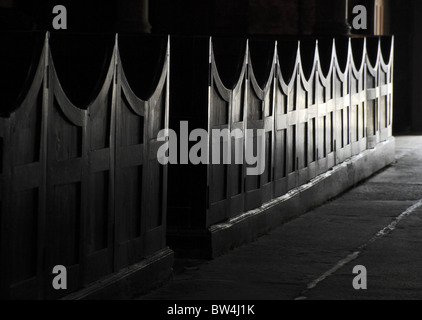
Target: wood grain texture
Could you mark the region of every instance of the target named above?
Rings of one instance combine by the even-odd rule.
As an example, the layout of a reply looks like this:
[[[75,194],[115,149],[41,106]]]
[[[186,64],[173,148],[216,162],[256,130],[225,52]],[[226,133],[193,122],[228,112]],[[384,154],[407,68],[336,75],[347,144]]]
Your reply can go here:
[[[31,86],[20,106],[7,118],[0,118],[0,152],[1,262],[1,296],[5,298],[43,298],[56,299],[142,260],[165,247],[165,224],[166,168],[157,163],[157,131],[168,127],[169,49],[165,53],[164,64],[160,66],[159,83],[149,100],[144,101],[135,96],[124,74],[116,37],[115,48],[97,97],[84,109],[72,104],[61,86],[49,45],[49,34],[47,34],[41,58]],[[55,265],[65,265],[68,271],[68,290],[60,292],[52,288],[52,270]],[[163,43],[168,46],[168,38],[162,38]]]
[[[219,76],[218,65],[213,52],[213,43],[209,44],[211,54],[209,112],[209,129],[216,128],[241,129],[243,133],[247,129],[265,129],[265,170],[261,176],[247,176],[245,170],[246,164],[241,167],[234,165],[226,166],[208,165],[208,184],[210,192],[208,207],[208,227],[214,223],[224,221],[249,210],[255,209],[273,199],[284,195],[289,191],[304,184],[349,158],[388,139],[392,134],[393,54],[393,39],[388,62],[384,61],[379,37],[369,41],[378,41],[375,65],[372,64],[368,54],[367,38],[363,44],[363,51],[356,50],[354,39],[349,39],[347,51],[343,52],[345,56],[337,57],[339,51],[334,40],[331,44],[331,56],[323,57],[324,62],[330,62],[323,70],[318,40],[314,44],[314,58],[306,73],[302,62],[303,52],[299,40],[292,75],[282,73],[282,66],[289,61],[280,61],[279,56],[285,56],[282,42],[274,42],[274,53],[269,70],[268,78],[263,87],[259,85],[255,75],[250,46],[246,46],[243,68],[237,84],[231,89],[225,87]],[[241,143],[243,154],[248,147],[244,139]],[[361,57],[355,57],[356,53],[362,57],[360,66],[355,63]],[[233,156],[236,147],[233,142],[230,146]],[[239,115],[239,110],[243,110],[243,117]],[[310,48],[308,43],[303,50]],[[376,46],[372,42],[371,49]],[[265,65],[262,60],[259,65]],[[262,58],[265,54],[257,55]]]

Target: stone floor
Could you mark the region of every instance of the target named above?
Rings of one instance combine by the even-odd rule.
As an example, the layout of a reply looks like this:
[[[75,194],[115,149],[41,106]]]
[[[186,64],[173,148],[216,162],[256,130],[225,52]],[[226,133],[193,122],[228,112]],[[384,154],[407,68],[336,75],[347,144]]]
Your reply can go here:
[[[215,260],[188,264],[177,264],[178,268],[172,280],[162,287],[148,294],[136,298],[143,300],[265,300],[324,299],[422,299],[422,136],[403,136],[396,139],[396,163],[339,197],[262,237],[257,241],[237,249]],[[367,290],[355,290],[353,286],[354,275],[353,268],[358,265],[364,266],[367,271]]]

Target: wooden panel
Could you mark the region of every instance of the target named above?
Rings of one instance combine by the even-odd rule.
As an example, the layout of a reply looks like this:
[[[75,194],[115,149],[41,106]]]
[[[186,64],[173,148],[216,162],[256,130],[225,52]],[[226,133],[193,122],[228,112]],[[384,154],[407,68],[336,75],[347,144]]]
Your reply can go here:
[[[148,101],[143,101],[134,95],[120,66],[118,68],[116,104],[116,134],[115,179],[115,221],[116,239],[114,268],[119,269],[140,261],[143,258],[164,246],[164,228],[160,228],[165,222],[165,214],[166,170],[157,160],[157,152],[162,142],[157,141],[158,132],[168,126],[168,63],[165,62],[157,88]],[[150,237],[146,235],[151,233],[155,229],[154,236]]]
[[[248,91],[248,92],[246,129],[248,130],[247,135],[245,148],[245,154],[249,154],[256,158],[260,155],[258,149],[258,140],[257,129],[264,129],[264,102],[259,98],[255,89],[251,84]],[[260,192],[262,176],[258,175],[250,175],[246,174],[245,180],[246,204],[246,210],[250,210],[259,207],[262,203],[261,192]],[[246,171],[249,168],[255,168],[257,164],[250,164],[246,163]]]
[[[45,196],[43,192],[40,162],[42,155],[41,143],[42,139],[42,96],[40,71],[43,66],[40,66],[28,94],[28,98],[22,103],[22,107],[12,113],[9,120],[10,130],[6,141],[9,141],[10,155],[5,162],[9,161],[10,178],[6,187],[8,200],[5,199],[6,208],[6,212],[2,212],[4,223],[8,225],[6,233],[8,239],[4,241],[10,245],[2,259],[9,261],[9,267],[2,276],[8,277],[9,295],[22,298],[27,295],[31,297],[38,297],[41,290],[38,286],[39,266],[41,262],[39,253],[43,245],[39,241],[43,236],[40,231],[40,222],[42,214],[40,205]]]
[[[119,196],[116,206],[116,212],[119,223],[119,240],[124,241],[139,238],[141,234],[142,195],[143,166],[139,166],[137,167],[130,167],[121,169],[117,182],[120,190],[116,190]]]
[[[37,95],[37,99],[31,102],[31,104],[27,110],[21,110],[16,113],[12,134],[13,139],[12,143],[14,147],[13,149],[13,159],[12,157],[13,164],[17,166],[38,162],[40,157],[41,129],[41,118],[42,103],[41,101],[42,95],[41,91]]]
[[[82,129],[78,127],[74,126],[67,126],[68,122],[61,113],[58,117],[59,111],[57,115],[53,115],[54,119],[54,125],[52,129],[54,132],[55,140],[54,150],[57,161],[63,161],[71,159],[79,158],[82,153]]]
[[[165,167],[160,164],[157,159],[157,154],[158,148],[164,143],[157,141],[158,132],[166,127],[166,100],[167,92],[163,90],[154,101],[154,104],[150,104],[148,111],[148,147],[147,164],[148,168],[144,180],[144,187],[147,200],[144,207],[144,222],[146,231],[155,230],[163,225],[163,214],[165,211],[164,205],[165,205],[164,199],[165,193],[163,182],[165,178]],[[145,240],[145,244],[150,243],[152,247],[159,247],[163,244],[160,238],[157,234],[157,238],[152,244],[149,240]],[[144,254],[150,254],[153,252],[149,251]]]
[[[48,72],[49,82],[48,95],[45,102],[48,106],[47,130],[48,134],[47,141],[47,191],[46,224],[44,279],[45,287],[44,293],[46,298],[59,298],[67,294],[63,291],[56,291],[51,285],[53,277],[52,272],[54,266],[59,265],[65,266],[68,270],[68,290],[76,290],[81,283],[80,264],[84,260],[82,240],[83,242],[87,183],[87,165],[85,148],[86,144],[86,136],[84,128],[86,116],[86,110],[79,109],[68,100],[60,85],[54,66],[51,65]]]
[[[144,116],[144,103],[134,96],[121,69],[116,45],[101,91],[86,110],[78,108],[71,103],[62,89],[52,60],[47,37],[40,64],[33,84],[22,104],[10,118],[13,130],[10,135],[10,156],[4,157],[3,149],[5,134],[2,125],[0,133],[0,227],[4,230],[6,224],[15,231],[9,237],[2,232],[0,243],[2,261],[11,261],[1,264],[1,295],[6,297],[25,298],[58,298],[106,275],[142,259],[144,249],[150,254],[164,247],[165,213],[166,169],[156,162],[157,142],[150,140],[151,155],[142,150],[148,134],[151,138],[168,125],[168,62],[166,58],[156,92],[151,98],[154,106],[149,114],[151,123]],[[56,292],[51,285],[52,277],[51,273],[53,265],[65,265],[68,269],[68,292]],[[117,255],[118,264],[113,265],[114,239],[121,241],[121,249]],[[3,173],[4,163],[12,163],[14,175],[10,179]],[[154,243],[142,244],[142,234],[147,229],[153,230],[143,239]],[[128,97],[116,93],[123,83]],[[143,197],[150,199],[147,218]],[[4,201],[4,195],[10,193],[12,201]],[[114,230],[115,215],[118,229]],[[4,183],[8,184],[6,193]],[[146,166],[145,159],[150,159]]]
[[[208,201],[210,215],[207,224],[210,225],[225,220],[228,216],[228,212],[230,204],[230,191],[231,182],[229,178],[231,166],[228,163],[228,157],[232,157],[233,152],[229,148],[229,136],[222,136],[217,141],[217,136],[213,137],[213,132],[222,134],[226,133],[230,135],[230,127],[229,123],[232,117],[229,97],[224,95],[226,92],[216,70],[215,69],[213,79],[211,83],[211,96],[209,108],[209,123],[210,163],[208,166],[209,176],[208,187],[209,197]],[[240,112],[238,109],[237,117],[240,121]]]
[[[99,150],[104,149],[110,147],[111,121],[112,90],[110,88],[107,93],[105,101],[103,101],[99,110],[91,120],[90,127],[91,131],[90,140],[90,150]]]
[[[79,182],[72,184],[60,185],[53,187],[51,210],[49,217],[49,230],[52,241],[49,245],[51,249],[49,253],[51,256],[52,265],[60,265],[71,266],[78,263],[80,258],[79,253],[80,220],[81,204],[81,186]]]
[[[86,183],[88,187],[86,201],[84,205],[86,213],[83,219],[82,253],[83,257],[82,264],[83,273],[81,276],[83,284],[89,284],[113,272],[114,228],[114,169],[115,121],[115,115],[113,108],[115,97],[114,85],[115,56],[113,56],[103,85],[96,99],[89,105],[86,132],[86,158],[88,162]]]
[[[239,91],[231,90],[226,95],[236,96],[233,106],[240,101],[246,107],[244,129],[264,129],[266,133],[265,140],[265,170],[262,176],[247,176],[243,167],[245,202],[245,211],[256,207],[274,197],[284,195],[288,190],[299,186],[350,157],[359,153],[389,136],[391,96],[388,96],[389,89],[385,87],[391,78],[388,74],[388,67],[380,63],[376,64],[378,69],[373,69],[368,63],[364,63],[358,71],[352,59],[340,58],[344,62],[341,68],[337,56],[333,55],[330,68],[325,75],[320,72],[318,57],[316,55],[309,79],[304,76],[300,59],[297,58],[293,75],[286,84],[279,67],[280,62],[275,61],[277,85],[273,86],[270,80],[263,89],[257,85],[251,60],[245,66],[248,71],[235,87]],[[240,194],[242,167],[231,165],[228,169],[215,167],[212,170],[221,172],[219,177],[211,175],[209,181],[211,193],[210,202],[215,204],[214,209],[222,215],[227,190],[224,185],[228,176],[230,188],[228,191],[231,195]],[[226,115],[217,112],[225,109],[218,106],[223,100],[211,83],[211,98],[210,121],[212,125],[217,113],[221,119],[218,125],[226,124]],[[242,125],[239,113],[232,112],[232,122]],[[226,214],[230,217],[240,213],[227,204],[230,208]],[[211,76],[216,69],[215,61],[211,59]],[[348,55],[353,54],[350,41]],[[254,150],[256,155],[256,137],[254,137]]]
[[[103,172],[98,172],[90,174],[90,188],[92,191],[90,194],[90,203],[89,210],[90,214],[88,218],[88,228],[90,231],[86,240],[86,243],[88,254],[104,249],[108,247],[109,211],[109,173],[105,171]]]
[[[245,124],[243,120],[245,119],[246,87],[245,74],[242,75],[240,81],[234,89],[232,95],[232,108],[230,124],[230,129],[232,134],[231,141],[231,164],[228,169],[229,173],[229,190],[230,204],[226,213],[227,217],[230,218],[234,217],[244,212],[245,198],[244,190],[245,186],[244,184],[245,180],[244,177],[246,168],[243,162],[236,161],[236,156],[245,159],[245,129]],[[243,72],[244,73],[246,67],[244,65]]]
[[[123,97],[121,101],[120,118],[121,122],[120,127],[121,131],[119,137],[119,144],[122,146],[130,146],[142,144],[144,143],[144,124],[145,120],[144,117],[136,115],[129,106],[128,101]]]
[[[10,225],[13,231],[11,240],[13,256],[12,257],[12,284],[16,284],[37,276],[37,261],[38,237],[37,233],[38,225],[38,189],[32,189],[15,193],[13,196],[13,205],[14,211],[12,216],[13,220]]]
[[[146,130],[145,126],[146,118],[135,113],[129,103],[123,94],[118,100],[116,106],[116,158],[115,184],[115,205],[116,237],[117,245],[116,249],[115,268],[118,269],[140,261],[142,258],[142,244],[141,239],[143,207],[144,200],[143,183],[143,179],[146,171],[143,165],[144,159],[140,159],[136,157],[130,152],[130,148],[140,148],[144,149],[145,135]],[[127,161],[126,157],[132,157],[132,161]],[[122,153],[122,150],[129,151]]]

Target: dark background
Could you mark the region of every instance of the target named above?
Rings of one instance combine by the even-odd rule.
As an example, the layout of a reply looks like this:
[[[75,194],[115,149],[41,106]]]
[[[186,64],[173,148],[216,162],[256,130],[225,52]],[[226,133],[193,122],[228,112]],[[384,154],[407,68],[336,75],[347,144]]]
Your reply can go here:
[[[149,0],[149,20],[154,34],[195,35],[294,35],[318,35],[317,21],[329,18],[337,13],[332,6],[332,0],[176,0]],[[395,77],[394,106],[394,133],[411,133],[422,132],[422,108],[419,96],[422,88],[422,80],[419,74],[422,70],[420,55],[422,51],[422,23],[418,16],[422,9],[422,0],[384,0],[385,11],[384,34],[395,34]],[[10,1],[0,0],[0,30],[53,30],[51,25],[53,18],[52,9],[56,4],[64,5],[68,12],[68,30],[59,32],[84,33],[98,33],[131,32],[135,30],[125,29],[120,22],[126,19],[136,19],[136,10],[129,10],[135,16],[129,17],[127,12],[123,15],[119,9],[122,4],[136,7],[137,1],[64,0],[60,1],[48,0],[18,0]],[[375,1],[363,0],[349,0],[349,23],[353,19],[351,11],[354,5],[363,3],[368,9],[368,30],[363,32],[354,30],[353,35],[372,35],[374,28],[373,8]],[[340,30],[333,25],[333,34]]]

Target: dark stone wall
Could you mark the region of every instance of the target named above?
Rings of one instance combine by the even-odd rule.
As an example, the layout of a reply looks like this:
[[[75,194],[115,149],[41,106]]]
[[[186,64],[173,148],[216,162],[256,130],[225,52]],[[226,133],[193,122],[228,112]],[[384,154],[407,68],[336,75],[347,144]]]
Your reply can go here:
[[[395,37],[395,51],[394,90],[394,127],[396,132],[409,132],[412,128],[412,102],[411,98],[412,92],[412,82],[410,78],[413,73],[411,63],[413,53],[412,46],[413,31],[412,18],[412,9],[415,1],[409,1],[391,0],[391,10],[394,14],[391,15],[391,32]],[[419,0],[415,2],[421,2]]]
[[[298,30],[299,18],[298,1],[294,0],[285,0],[281,1],[273,0],[250,0],[249,3],[250,15],[248,32],[254,34],[297,34]]]
[[[228,35],[263,34],[284,34],[288,35],[305,34],[311,34],[315,20],[315,0],[217,0],[155,0],[150,2],[150,20],[153,27],[153,32],[162,33],[197,35],[209,34]]]
[[[316,8],[315,0],[310,0],[306,1],[302,0],[299,1],[295,0],[250,0],[249,3],[250,12],[249,27],[249,33],[254,34],[284,34],[288,35],[307,34],[312,34],[315,22],[315,12]]]
[[[394,129],[395,133],[422,132],[422,103],[419,97],[422,90],[422,80],[421,76],[422,64],[421,58],[422,56],[422,24],[418,16],[422,9],[422,1],[418,0],[400,1],[402,0],[390,0],[391,20],[390,31],[395,37],[395,58],[394,81]]]
[[[413,7],[411,11],[413,15],[410,20],[412,30],[407,39],[411,41],[405,45],[403,40],[403,47],[400,42],[397,51],[405,50],[404,51],[412,56],[410,68],[411,74],[403,84],[403,88],[406,88],[408,95],[412,97],[411,106],[412,104],[412,131],[415,132],[422,133],[422,100],[421,96],[422,88],[422,20],[420,17],[422,10],[422,1],[418,0],[413,0],[412,3]],[[402,108],[402,103],[396,103],[397,108]],[[397,59],[405,59],[404,57],[400,57],[400,51]],[[403,34],[403,39],[406,39],[405,34]],[[400,109],[396,110],[400,113]]]
[[[249,22],[249,8],[247,4],[249,2],[246,0],[233,0],[229,1],[225,0],[214,0],[212,5],[214,14],[213,20],[214,20],[213,26],[215,33],[224,34],[242,34],[247,33]]]
[[[178,34],[195,35],[208,34],[212,33],[213,25],[212,21],[214,16],[213,6],[213,2],[208,0],[201,1],[193,0],[150,0],[150,6],[149,19],[152,26],[152,33],[173,34]]]

